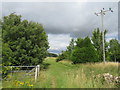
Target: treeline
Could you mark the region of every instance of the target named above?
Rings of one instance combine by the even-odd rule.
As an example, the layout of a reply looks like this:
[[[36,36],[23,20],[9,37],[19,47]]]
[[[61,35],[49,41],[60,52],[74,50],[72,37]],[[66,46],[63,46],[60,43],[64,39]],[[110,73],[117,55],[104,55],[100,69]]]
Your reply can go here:
[[[2,66],[14,66],[19,65],[36,65],[41,64],[48,54],[48,51],[47,51],[49,47],[48,44],[48,36],[47,36],[42,24],[41,24],[34,22],[26,20],[22,20],[21,17],[21,15],[17,15],[13,13],[7,16],[4,16],[2,21],[0,22],[2,27]],[[4,77],[9,69],[9,68],[3,67],[3,75]]]
[[[58,57],[58,55],[53,53],[48,53],[47,57]]]
[[[69,46],[68,45],[66,51],[62,51],[61,55],[60,53],[57,59],[57,62],[63,60],[68,59],[66,60],[71,60],[74,64],[79,63],[94,62],[102,62],[103,60],[103,52],[102,37],[102,33],[98,27],[97,29],[95,29],[92,33],[92,37],[79,38],[75,39],[77,40],[71,39]],[[107,43],[105,38],[104,40],[105,44],[105,49],[106,61],[110,61],[119,62],[120,60],[120,45],[118,40],[116,39],[112,39],[108,42]],[[104,35],[106,35],[107,31],[108,30],[105,30]]]

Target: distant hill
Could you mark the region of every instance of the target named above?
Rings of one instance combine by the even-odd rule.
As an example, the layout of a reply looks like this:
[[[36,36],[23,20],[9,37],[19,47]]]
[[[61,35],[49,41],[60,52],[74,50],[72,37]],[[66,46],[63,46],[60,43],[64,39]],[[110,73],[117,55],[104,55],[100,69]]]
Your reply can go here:
[[[58,57],[58,55],[54,53],[48,53],[48,55],[46,56],[51,57]]]

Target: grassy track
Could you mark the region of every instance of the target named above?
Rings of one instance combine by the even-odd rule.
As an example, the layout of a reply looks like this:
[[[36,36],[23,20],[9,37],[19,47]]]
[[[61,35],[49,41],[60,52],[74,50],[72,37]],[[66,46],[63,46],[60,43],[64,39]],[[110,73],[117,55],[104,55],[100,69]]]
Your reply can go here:
[[[29,86],[31,89],[31,87],[34,88],[112,88],[117,87],[112,83],[108,83],[101,78],[95,78],[96,75],[105,73],[109,73],[115,76],[119,75],[118,74],[118,64],[116,63],[107,63],[105,64],[101,63],[89,64],[84,64],[72,65],[70,61],[55,62],[56,58],[46,58],[44,62],[46,65],[47,69],[43,70],[40,71],[40,75],[37,81],[38,82],[34,82],[34,77],[23,80],[25,82],[30,81],[28,82],[34,86]],[[14,85],[14,80],[12,80],[13,84],[10,85],[6,85],[9,83],[10,84],[10,81],[4,81],[3,84],[4,87],[18,87]],[[28,86],[23,85],[19,86],[19,87],[24,88]]]
[[[37,85],[36,86],[42,87],[53,88],[57,88],[55,87],[60,88],[62,88],[67,87],[65,83],[66,83],[66,79],[65,76],[66,78],[65,74],[66,75],[68,71],[72,70],[74,68],[78,68],[71,65],[68,64],[68,65],[63,64],[59,62],[57,62],[59,63],[55,62],[55,58],[49,58],[45,60],[45,62],[50,64],[48,68],[48,70],[44,71],[41,72],[40,76],[40,80],[37,81],[39,81]],[[42,81],[44,82],[41,82]]]
[[[96,88],[101,87],[105,88],[107,87],[111,88],[112,87],[116,87],[114,86],[116,85],[112,84],[107,83],[100,78],[94,78],[95,75],[106,73],[109,73],[113,75],[117,76],[118,72],[118,64],[114,63],[107,63],[104,65],[103,63],[93,64],[86,64],[72,65],[69,61],[55,62],[55,58],[47,58],[45,61],[45,63],[49,63],[51,65],[49,65],[47,70],[46,71],[42,71],[40,75],[40,77],[37,83],[34,87],[43,88]]]

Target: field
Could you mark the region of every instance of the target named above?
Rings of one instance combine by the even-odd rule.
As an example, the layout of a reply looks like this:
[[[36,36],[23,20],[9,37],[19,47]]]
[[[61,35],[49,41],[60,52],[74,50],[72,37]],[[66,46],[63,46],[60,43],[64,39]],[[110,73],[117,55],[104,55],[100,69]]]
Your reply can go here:
[[[66,60],[59,62],[55,62],[56,58],[51,57],[44,59],[44,64],[46,68],[45,69],[40,71],[40,75],[37,81],[35,83],[34,80],[34,76],[22,77],[23,76],[22,74],[24,73],[17,73],[12,75],[14,76],[9,75],[6,80],[3,81],[3,88],[113,88],[117,87],[114,83],[110,83],[106,82],[103,78],[97,77],[96,76],[100,74],[108,73],[114,75],[114,76],[118,76],[118,63],[108,62],[104,64],[105,63],[95,63],[79,64],[75,65],[71,64],[71,62],[67,60],[65,61]],[[20,79],[18,78],[21,77]]]

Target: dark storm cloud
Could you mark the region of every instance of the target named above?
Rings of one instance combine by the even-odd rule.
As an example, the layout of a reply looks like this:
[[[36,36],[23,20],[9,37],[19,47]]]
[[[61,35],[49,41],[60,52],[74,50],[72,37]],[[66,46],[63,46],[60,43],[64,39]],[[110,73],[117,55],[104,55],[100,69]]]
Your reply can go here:
[[[94,15],[95,10],[96,11],[98,12],[102,8],[108,9],[109,7],[113,8],[114,12],[113,14],[109,13],[105,16],[105,28],[109,30],[109,32],[107,33],[117,32],[117,22],[118,18],[117,17],[118,13],[117,8],[117,3],[110,2],[106,3],[108,2],[101,3],[97,2],[90,3],[92,2],[84,3],[73,3],[69,2],[67,3],[63,2],[59,3],[54,2],[48,3],[37,2],[33,3],[34,2],[30,2],[24,3],[26,2],[20,3],[14,3],[10,2],[12,3],[3,3],[3,16],[6,15],[10,14],[11,12],[15,12],[22,15],[23,17],[23,19],[28,19],[34,21],[36,21],[43,24],[47,33],[56,34],[72,34],[69,36],[74,37],[82,36],[81,37],[87,36],[91,36],[93,28],[101,27],[100,18],[100,16],[98,17]]]

